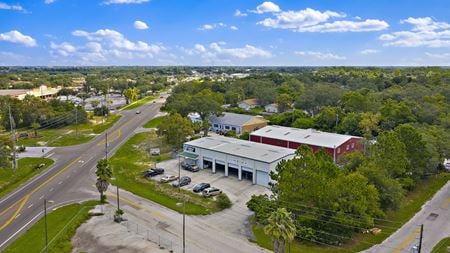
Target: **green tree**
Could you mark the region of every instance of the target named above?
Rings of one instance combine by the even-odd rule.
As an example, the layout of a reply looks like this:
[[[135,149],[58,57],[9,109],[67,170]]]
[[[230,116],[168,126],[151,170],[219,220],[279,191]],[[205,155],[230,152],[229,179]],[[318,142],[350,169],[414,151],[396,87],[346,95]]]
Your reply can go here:
[[[192,136],[194,132],[192,122],[187,118],[182,117],[179,113],[173,113],[163,118],[162,122],[159,126],[159,132],[165,136],[168,143],[176,147],[176,148],[180,148],[183,142],[185,142],[188,136]]]
[[[383,132],[378,136],[377,141],[371,148],[370,155],[372,160],[378,168],[382,168],[387,172],[390,177],[395,178],[404,177],[407,170],[408,160],[407,155],[407,151],[404,143],[403,143],[395,132]]]
[[[140,91],[138,88],[134,87],[130,88],[128,88],[124,91],[124,95],[126,99],[126,103],[129,104],[129,103],[134,101],[138,98]]]
[[[296,229],[293,221],[290,216],[291,214],[284,208],[279,208],[271,214],[268,219],[268,224],[264,228],[264,233],[272,238],[275,253],[283,253],[285,246],[287,242],[291,242],[294,238],[296,234]]]
[[[346,93],[345,93],[342,98],[343,109],[347,112],[362,112],[367,111],[367,100],[365,96],[358,92],[354,91],[350,91]]]
[[[361,120],[358,125],[366,139],[372,139],[372,137],[379,131],[380,114],[376,113],[366,112],[368,113],[363,113],[361,116]]]
[[[34,132],[34,136],[37,137],[38,137],[38,132],[36,131],[40,128],[40,124],[36,122],[33,122],[31,126]]]
[[[220,114],[222,111],[222,106],[224,102],[224,98],[221,94],[212,92],[211,90],[206,89],[192,96],[190,103],[190,111],[199,113],[200,117],[204,121],[208,118],[213,114]],[[204,124],[203,128],[205,137],[206,136],[209,128],[209,123],[208,125]]]
[[[8,135],[1,135],[0,138],[0,168],[7,168],[11,166],[10,161],[12,157],[11,155],[13,144],[12,146],[12,141],[9,137]]]
[[[277,98],[276,101],[278,105],[278,109],[280,113],[284,112],[290,109],[291,109],[293,101],[292,96],[288,95],[290,94],[282,93],[284,94],[280,94]]]
[[[106,197],[104,193],[107,189],[112,176],[112,171],[110,167],[109,163],[107,159],[102,159],[97,162],[96,170],[96,174],[97,178],[96,186],[100,194],[100,201],[101,203],[105,203]]]

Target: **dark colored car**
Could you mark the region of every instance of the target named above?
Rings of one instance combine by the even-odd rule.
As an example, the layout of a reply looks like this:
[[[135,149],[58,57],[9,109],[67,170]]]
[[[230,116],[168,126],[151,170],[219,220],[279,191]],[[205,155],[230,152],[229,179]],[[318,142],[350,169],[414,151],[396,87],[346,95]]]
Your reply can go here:
[[[198,172],[199,170],[198,166],[197,165],[193,165],[189,164],[183,162],[181,165],[182,168],[189,171],[194,172]]]
[[[172,183],[171,185],[174,187],[179,188],[177,187],[182,187],[191,183],[191,178],[187,176],[184,176],[180,178],[180,179],[173,182]]]
[[[201,192],[206,189],[209,188],[210,188],[210,184],[208,183],[202,183],[195,185],[193,189],[193,192],[197,192],[195,193]]]
[[[157,169],[151,169],[147,171],[148,172],[143,175],[146,177],[153,177],[159,175],[164,174],[164,169],[160,168],[155,168]]]

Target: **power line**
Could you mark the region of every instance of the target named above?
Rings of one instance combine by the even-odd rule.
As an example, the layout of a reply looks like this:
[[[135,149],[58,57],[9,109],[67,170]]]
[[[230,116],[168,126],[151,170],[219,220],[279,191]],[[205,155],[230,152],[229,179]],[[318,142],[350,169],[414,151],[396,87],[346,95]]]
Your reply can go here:
[[[330,244],[323,242],[318,241],[311,239],[300,236],[297,236],[297,237],[302,239],[305,240],[320,244],[333,247],[338,249],[342,249],[347,251],[350,252],[356,252],[348,249],[346,249],[340,246]]]

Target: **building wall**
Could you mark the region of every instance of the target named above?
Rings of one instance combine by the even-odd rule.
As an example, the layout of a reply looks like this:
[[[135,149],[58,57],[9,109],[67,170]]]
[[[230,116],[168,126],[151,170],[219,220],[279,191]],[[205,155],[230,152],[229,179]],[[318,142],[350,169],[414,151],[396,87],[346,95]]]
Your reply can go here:
[[[251,132],[264,127],[267,126],[267,122],[261,122],[259,123],[247,124],[242,126],[242,133],[247,132]]]
[[[339,161],[342,156],[346,153],[354,152],[355,151],[359,151],[363,152],[364,150],[364,146],[361,138],[351,138],[336,149],[336,160]]]

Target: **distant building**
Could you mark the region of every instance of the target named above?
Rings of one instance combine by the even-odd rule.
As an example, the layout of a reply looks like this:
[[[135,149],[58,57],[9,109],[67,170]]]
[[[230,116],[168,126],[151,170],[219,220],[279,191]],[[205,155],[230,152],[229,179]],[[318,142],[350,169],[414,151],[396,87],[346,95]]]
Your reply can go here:
[[[240,102],[239,101],[238,107],[243,109],[247,111],[248,111],[256,107],[260,106],[260,105],[257,99],[253,98],[254,99],[247,99]]]
[[[294,149],[297,149],[300,145],[305,144],[307,145],[315,152],[322,148],[331,156],[336,163],[343,154],[355,151],[363,151],[363,145],[361,137],[324,132],[312,129],[302,129],[279,126],[267,126],[251,133],[250,138],[251,141]]]
[[[267,121],[260,116],[256,116],[241,114],[231,113],[225,112],[219,116],[214,115],[210,117],[211,130],[217,132],[222,132],[235,131],[238,135],[246,132],[250,132],[263,127],[267,126]]]
[[[190,113],[186,116],[191,120],[191,122],[195,123],[196,122],[202,122],[201,116],[197,113],[196,112],[194,113]]]
[[[10,96],[16,98],[20,100],[24,99],[26,95],[29,95],[42,98],[43,99],[47,100],[58,97],[57,96],[57,94],[61,88],[59,85],[57,88],[49,88],[45,85],[41,85],[39,88],[35,88],[31,90],[19,89],[6,89],[0,90],[0,95],[6,96]]]
[[[279,113],[279,108],[278,104],[274,103],[270,104],[265,106],[265,112],[270,113]]]

